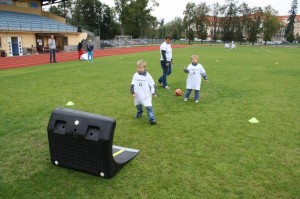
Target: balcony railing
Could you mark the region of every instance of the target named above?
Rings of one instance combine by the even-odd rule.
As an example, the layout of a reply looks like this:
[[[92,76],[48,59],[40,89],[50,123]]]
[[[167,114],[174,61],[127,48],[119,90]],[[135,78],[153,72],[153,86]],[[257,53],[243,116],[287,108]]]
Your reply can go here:
[[[48,24],[34,23],[30,23],[10,22],[5,21],[7,22],[2,21],[1,23],[0,21],[0,30],[3,31],[18,31],[41,32],[77,32],[77,27],[71,26],[72,25],[56,24]]]

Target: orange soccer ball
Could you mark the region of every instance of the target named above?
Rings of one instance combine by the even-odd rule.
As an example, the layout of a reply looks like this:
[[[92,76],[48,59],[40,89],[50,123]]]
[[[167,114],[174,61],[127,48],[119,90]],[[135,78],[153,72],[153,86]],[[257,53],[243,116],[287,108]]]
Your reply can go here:
[[[181,89],[176,89],[175,92],[176,97],[177,96],[181,96],[183,93]]]

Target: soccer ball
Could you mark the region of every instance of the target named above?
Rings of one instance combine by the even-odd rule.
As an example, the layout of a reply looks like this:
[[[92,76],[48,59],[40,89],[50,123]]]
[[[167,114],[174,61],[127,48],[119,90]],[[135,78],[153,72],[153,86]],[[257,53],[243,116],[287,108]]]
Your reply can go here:
[[[181,89],[176,89],[175,92],[176,97],[177,96],[181,96],[183,93]]]

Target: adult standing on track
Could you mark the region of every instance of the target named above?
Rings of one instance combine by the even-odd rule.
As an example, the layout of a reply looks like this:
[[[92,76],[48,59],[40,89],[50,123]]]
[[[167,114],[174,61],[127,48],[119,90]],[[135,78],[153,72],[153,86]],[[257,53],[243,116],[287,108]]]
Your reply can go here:
[[[48,41],[49,48],[50,54],[50,63],[52,63],[52,59],[53,59],[53,63],[56,63],[56,43],[53,35],[51,35],[51,37]]]
[[[90,39],[87,45],[88,60],[88,62],[93,62],[93,53],[94,47],[91,40]]]
[[[161,85],[166,89],[170,89],[167,82],[167,76],[169,76],[172,72],[172,49],[171,44],[170,44],[172,39],[171,36],[166,36],[165,40],[160,46],[160,61],[163,72],[162,76],[158,79],[159,84]]]
[[[83,40],[79,42],[78,45],[78,58],[80,61],[80,58],[83,53],[82,46],[83,48],[82,42],[83,44]]]

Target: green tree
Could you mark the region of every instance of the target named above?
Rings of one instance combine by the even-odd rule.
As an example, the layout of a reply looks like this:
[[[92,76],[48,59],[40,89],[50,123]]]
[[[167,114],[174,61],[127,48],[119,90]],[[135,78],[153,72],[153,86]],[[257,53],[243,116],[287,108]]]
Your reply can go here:
[[[118,25],[114,19],[115,19],[114,15],[114,11],[107,5],[102,3],[98,0],[70,0],[71,3],[72,1],[71,14],[72,17],[70,23],[93,32],[97,35],[101,34],[101,39],[110,39],[114,37],[118,32]],[[99,30],[99,25],[100,27],[100,33]]]
[[[158,6],[158,2],[157,4],[155,0],[148,1],[150,0],[115,0],[115,8],[116,12],[118,15],[118,19],[120,23],[121,34],[123,35],[125,34],[132,35],[134,38],[141,37],[145,36],[147,31],[151,25],[155,24],[154,21],[156,21],[156,17],[155,17],[151,15],[151,11],[153,10],[153,7]]]
[[[101,39],[111,39],[120,34],[119,29],[119,24],[113,19],[115,19],[114,15],[115,16],[112,8],[105,4],[102,4],[100,17],[100,21],[97,22],[100,23],[101,35]]]
[[[285,32],[285,37],[287,41],[292,42],[293,42],[295,38],[294,35],[294,29],[295,19],[297,15],[297,4],[298,4],[297,0],[293,0],[291,6],[291,10],[289,12],[290,15],[288,19],[289,22],[288,22]]]
[[[71,0],[71,1],[73,5],[71,12],[72,13],[71,16],[72,14],[71,24],[79,26],[81,26],[80,22],[82,21],[81,10],[80,4],[80,0]]]
[[[241,33],[240,39],[241,41],[245,39],[244,36],[245,31],[247,30],[247,26],[250,22],[252,17],[251,9],[248,5],[247,3],[243,3],[239,6],[238,11],[239,9],[239,15],[241,16],[240,19],[240,29],[242,30]],[[247,33],[245,35],[247,38]]]
[[[98,31],[98,19],[97,14],[101,14],[101,10],[100,9],[102,4],[97,0],[83,0],[85,1],[81,1],[81,5],[78,6],[81,6],[81,13],[83,20],[82,22],[87,29],[93,32],[97,33]]]
[[[114,0],[115,4],[115,10],[118,16],[118,19],[120,23],[120,29],[121,35],[124,35],[124,31],[126,24],[126,17],[128,14],[129,4],[130,0]]]
[[[222,17],[220,21],[221,25],[223,28],[223,40],[226,41],[237,40],[238,36],[237,35],[238,29],[240,25],[238,13],[238,10],[237,1],[233,0],[226,0],[226,4],[221,8],[221,13],[222,13],[224,17]]]
[[[247,18],[243,23],[245,24],[245,28],[244,28],[248,41],[252,43],[253,46],[256,41],[257,43],[257,36],[261,33],[262,29],[261,27],[263,16],[263,12],[261,8],[260,7],[258,8],[254,8],[250,9],[248,15],[247,13]]]
[[[219,17],[220,11],[220,7],[219,3],[215,2],[217,3],[213,3],[211,11],[213,19],[212,22],[213,28],[213,32],[212,36],[213,40],[215,40],[219,39],[218,34],[219,36],[220,31],[219,33],[220,26],[219,28],[219,21],[220,15]]]
[[[55,5],[51,5],[49,9],[49,12],[55,15],[65,18],[67,22],[70,22],[72,17],[72,12],[71,14],[72,8],[72,1],[65,1],[67,2],[62,2]]]
[[[183,23],[181,18],[177,17],[176,18],[168,23],[164,26],[166,34],[167,35],[173,36],[172,37],[173,39],[178,40],[182,37],[183,37],[183,32],[184,28]]]
[[[194,40],[194,34],[190,33],[193,32],[193,27],[195,24],[195,18],[196,8],[196,4],[192,2],[190,2],[186,4],[186,7],[183,14],[184,14],[184,20],[185,31],[187,32],[186,37],[188,37],[189,41],[189,43]]]
[[[159,22],[159,26],[157,36],[158,34],[158,38],[165,38],[166,34],[166,28],[164,23],[164,19],[161,19]]]
[[[124,32],[128,35],[132,35],[134,38],[143,37],[144,37],[145,33],[149,26],[149,22],[152,21],[156,20],[156,18],[150,15],[151,11],[151,10],[148,6],[148,0],[134,0],[136,1],[131,1],[128,5],[128,10],[125,21],[127,27],[126,28]]]
[[[264,11],[263,24],[263,39],[265,42],[266,43],[267,41],[271,41],[272,37],[279,31],[280,27],[280,23],[277,17],[275,16],[278,12],[275,10],[269,5],[270,6],[265,7]]]
[[[147,23],[149,23],[147,30],[146,32],[145,30],[145,37],[152,38],[156,37],[158,32],[159,22],[159,20],[158,22],[156,18],[153,20],[151,20]]]
[[[207,25],[209,22],[207,17],[209,12],[210,12],[210,7],[204,2],[205,3],[201,3],[196,6],[195,14],[194,19],[195,17],[195,23],[198,36],[199,39],[205,40],[207,37]]]

